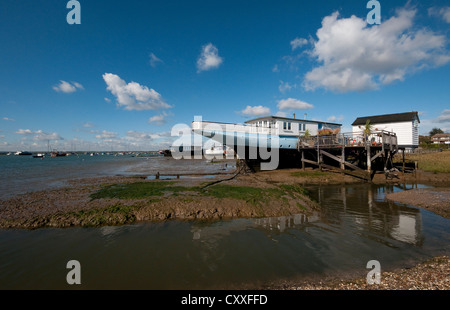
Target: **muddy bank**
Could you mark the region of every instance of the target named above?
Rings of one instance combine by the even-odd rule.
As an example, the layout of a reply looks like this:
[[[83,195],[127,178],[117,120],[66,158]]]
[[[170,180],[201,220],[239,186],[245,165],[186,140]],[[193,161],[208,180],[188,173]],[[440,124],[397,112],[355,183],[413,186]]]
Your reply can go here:
[[[354,279],[342,279],[332,278],[313,281],[284,281],[265,285],[262,289],[281,290],[450,290],[450,257],[444,256],[439,257],[435,257],[419,264],[411,268],[404,268],[386,272],[381,272],[380,284],[368,284],[365,277]]]
[[[391,193],[386,196],[387,199],[393,201],[411,205],[427,209],[446,218],[450,218],[450,188],[446,187],[436,187],[438,188],[420,189],[413,189],[395,193]]]
[[[67,187],[24,194],[0,202],[0,228],[27,228],[118,225],[144,221],[161,221],[173,219],[184,220],[215,220],[245,217],[265,217],[282,216],[302,213],[306,214],[318,209],[318,205],[309,199],[302,186],[313,184],[352,184],[366,181],[345,174],[308,169],[281,169],[279,170],[240,174],[235,178],[228,180],[230,175],[218,175],[209,179],[198,177],[170,180],[149,180],[144,177],[107,177],[82,179],[70,181]],[[418,183],[442,186],[432,191],[424,191],[429,196],[422,196],[422,192],[407,191],[388,196],[389,199],[425,208],[448,217],[448,201],[450,178],[449,174],[428,173],[419,171],[415,174],[401,174],[399,179],[387,180],[383,174],[375,175],[373,182],[377,184],[394,183]],[[225,181],[208,187],[204,186],[221,180]],[[110,191],[102,191],[103,195],[96,194],[106,188]],[[118,184],[124,188],[114,188]]]
[[[216,220],[249,217],[266,217],[290,215],[302,213],[308,214],[318,209],[318,205],[307,197],[302,188],[293,182],[267,182],[253,175],[246,175],[215,184],[214,182],[223,179],[229,179],[229,176],[219,176],[211,181],[199,178],[168,180],[152,180],[136,177],[112,177],[94,178],[73,181],[68,187],[51,190],[28,193],[0,202],[0,228],[27,228],[87,226],[119,225],[143,221],[186,220]]]
[[[306,168],[304,172],[302,169],[283,169],[271,171],[262,171],[255,174],[258,177],[269,181],[281,182],[285,180],[292,182],[297,182],[300,184],[343,184],[366,183],[366,180],[349,175],[327,170],[320,171],[317,169]],[[376,173],[373,178],[372,183],[377,184],[394,184],[398,183],[417,184],[426,184],[432,186],[446,186],[450,187],[450,173],[436,173],[417,170],[416,173],[407,173],[397,172],[393,178],[387,179],[384,173]]]

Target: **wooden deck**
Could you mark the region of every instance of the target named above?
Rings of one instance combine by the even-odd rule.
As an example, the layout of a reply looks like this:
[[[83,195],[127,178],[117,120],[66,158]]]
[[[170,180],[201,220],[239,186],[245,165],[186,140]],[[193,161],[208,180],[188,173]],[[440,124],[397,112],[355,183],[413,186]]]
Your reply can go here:
[[[392,158],[398,151],[397,137],[395,133],[384,131],[376,131],[369,134],[343,133],[332,135],[324,135],[305,137],[299,137],[298,146],[298,150],[301,154],[301,161],[303,170],[308,165],[318,166],[320,169],[325,168],[339,170],[343,173],[350,174],[371,181],[376,171],[384,171],[386,177],[390,177],[390,173],[393,169]]]

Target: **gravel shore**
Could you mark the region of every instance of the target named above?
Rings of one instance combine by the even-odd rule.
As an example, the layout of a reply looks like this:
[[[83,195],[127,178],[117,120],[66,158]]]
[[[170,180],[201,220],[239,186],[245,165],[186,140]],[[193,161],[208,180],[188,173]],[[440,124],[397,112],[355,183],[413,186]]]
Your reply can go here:
[[[411,268],[398,269],[393,271],[381,273],[381,277],[380,284],[368,284],[366,278],[361,278],[349,280],[331,279],[325,281],[307,282],[309,283],[300,282],[296,283],[290,281],[266,286],[265,289],[278,290],[450,290],[450,257],[446,256],[441,256],[430,259]]]
[[[446,187],[436,187],[438,188],[418,189],[413,189],[395,193],[391,193],[386,196],[387,199],[393,201],[416,206],[419,207],[424,208],[442,216],[450,219],[450,188]]]

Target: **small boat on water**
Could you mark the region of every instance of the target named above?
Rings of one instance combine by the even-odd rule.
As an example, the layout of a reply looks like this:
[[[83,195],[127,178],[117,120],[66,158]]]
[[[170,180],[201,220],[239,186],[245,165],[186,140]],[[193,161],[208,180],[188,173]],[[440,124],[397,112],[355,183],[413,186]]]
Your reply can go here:
[[[63,152],[52,152],[51,155],[51,157],[60,157],[67,156],[67,154]]]
[[[33,158],[42,158],[46,155],[43,153],[38,153],[34,155],[33,154]]]
[[[225,150],[224,150],[223,146],[222,146],[215,145],[210,148],[204,150],[205,155],[215,155],[213,156],[219,155],[217,156],[223,155],[225,154]]]
[[[170,157],[171,155],[171,150],[165,149],[166,150],[162,150],[158,151],[158,154],[162,155],[166,157]]]
[[[26,155],[32,155],[32,154],[31,152],[23,151],[18,151],[13,155],[19,155],[21,156]]]

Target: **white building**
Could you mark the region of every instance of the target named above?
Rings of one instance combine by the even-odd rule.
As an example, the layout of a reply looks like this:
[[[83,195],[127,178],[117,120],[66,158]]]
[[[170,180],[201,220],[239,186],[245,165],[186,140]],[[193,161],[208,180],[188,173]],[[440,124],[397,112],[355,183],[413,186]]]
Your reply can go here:
[[[352,129],[353,133],[359,133],[363,130],[368,119],[373,127],[373,130],[380,131],[386,131],[393,132],[397,135],[398,147],[411,150],[417,148],[419,144],[419,124],[420,122],[417,111],[393,114],[358,117],[352,124]]]
[[[289,118],[274,116],[269,116],[265,117],[261,117],[244,122],[254,127],[261,128],[268,128],[273,130],[277,135],[282,136],[296,136],[296,137],[304,135],[307,129],[310,135],[317,135],[320,130],[325,129],[336,130],[340,130],[342,125],[340,124],[328,122],[293,118]]]

